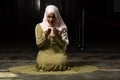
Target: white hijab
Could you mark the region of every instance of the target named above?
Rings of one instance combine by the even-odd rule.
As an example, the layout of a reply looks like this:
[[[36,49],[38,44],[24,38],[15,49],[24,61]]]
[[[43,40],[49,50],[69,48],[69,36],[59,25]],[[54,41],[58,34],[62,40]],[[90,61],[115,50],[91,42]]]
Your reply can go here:
[[[50,28],[50,25],[47,20],[47,15],[52,12],[53,13],[55,14],[56,22],[55,27],[60,31],[62,31],[61,35],[63,40],[66,42],[66,47],[69,43],[67,31],[67,27],[64,22],[62,18],[61,17],[61,16],[57,7],[53,5],[49,5],[45,8],[45,12],[44,15],[43,20],[40,24],[41,28],[42,26],[43,31],[49,30],[47,29]],[[64,30],[63,31],[63,29],[64,29]]]

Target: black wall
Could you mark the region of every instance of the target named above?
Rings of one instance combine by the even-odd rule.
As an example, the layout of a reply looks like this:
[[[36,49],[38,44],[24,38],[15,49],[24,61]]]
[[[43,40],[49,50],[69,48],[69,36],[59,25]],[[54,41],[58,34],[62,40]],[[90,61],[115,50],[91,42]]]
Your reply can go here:
[[[120,0],[114,0],[113,4],[114,2],[114,7],[113,5],[114,9],[115,14],[116,13],[120,13]]]
[[[19,28],[17,25],[17,3],[16,5],[17,1],[13,0],[15,1],[11,0],[13,1],[8,0],[4,1],[6,0],[1,0],[0,3],[0,22],[1,26],[0,24],[1,27],[0,32],[0,37],[1,35],[0,40],[11,40],[9,39],[15,37],[15,34],[14,33],[16,32],[17,28]]]
[[[120,16],[115,14],[114,11],[116,11],[118,12],[120,8],[119,7],[117,4],[114,4],[116,0],[73,0],[58,0],[62,3],[60,4],[56,3],[58,2],[52,2],[55,4],[60,8],[60,11],[63,18],[68,27],[69,37],[70,42],[72,43],[77,42],[75,43],[81,44],[81,41],[83,37],[82,32],[83,26],[84,28],[84,40],[86,44],[91,40],[96,41],[98,40],[102,42],[104,40],[111,40],[111,36],[113,40],[118,40],[118,34],[120,34]],[[51,0],[40,0],[43,1],[41,7],[41,11],[36,7],[36,0],[1,0],[0,3],[0,21],[1,25],[0,34],[0,41],[3,42],[16,42],[29,41],[34,43],[35,41],[34,29],[36,24],[42,20],[43,11],[44,13],[45,4],[50,2],[51,3],[52,3]],[[83,24],[83,7],[85,11],[84,16],[84,27]]]
[[[41,22],[44,14],[44,11],[46,4],[51,3],[52,3],[52,1],[50,0],[41,0],[41,4],[40,8],[38,7],[37,2],[38,1],[40,0],[1,0],[0,3],[0,13],[1,25],[2,25],[0,30],[1,30],[0,32],[1,40],[29,40],[34,39],[34,29],[37,23]],[[61,4],[58,5],[58,0],[57,2],[53,1],[54,5],[55,4],[60,8],[60,12],[62,12],[61,10],[62,8],[60,6]]]

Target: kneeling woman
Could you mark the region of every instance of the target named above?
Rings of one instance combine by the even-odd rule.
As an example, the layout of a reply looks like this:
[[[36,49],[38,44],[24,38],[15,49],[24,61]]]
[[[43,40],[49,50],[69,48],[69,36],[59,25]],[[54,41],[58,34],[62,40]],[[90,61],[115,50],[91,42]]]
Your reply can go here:
[[[48,5],[45,10],[44,17],[42,22],[37,24],[35,28],[36,45],[37,45],[39,49],[38,54],[36,60],[36,67],[39,72],[39,70],[46,71],[62,71],[67,69],[68,55],[67,57],[66,49],[69,42],[68,38],[67,29],[66,25],[65,24],[60,15],[59,11],[57,7],[53,5]]]

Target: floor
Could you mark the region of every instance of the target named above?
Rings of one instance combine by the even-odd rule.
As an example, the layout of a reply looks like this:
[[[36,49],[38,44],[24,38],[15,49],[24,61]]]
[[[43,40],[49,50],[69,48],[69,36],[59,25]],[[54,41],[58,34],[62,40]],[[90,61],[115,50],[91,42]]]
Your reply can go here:
[[[7,46],[7,48],[5,47],[1,47],[0,50],[0,80],[120,80],[120,49],[118,48],[111,49],[99,48],[85,48],[82,50],[79,48],[72,45],[73,46],[69,46],[67,51],[69,58],[69,63],[70,61],[72,65],[76,65],[79,64],[83,65],[88,64],[86,65],[91,65],[95,66],[99,68],[99,70],[94,72],[89,73],[65,75],[34,75],[26,74],[12,73],[8,71],[8,68],[14,66],[30,64],[34,64],[38,49],[33,46],[34,47],[30,47],[31,45],[29,47],[25,46],[24,47],[20,47],[23,44],[19,44],[20,46],[19,46],[16,44],[12,45],[12,47]],[[11,45],[10,43],[9,45]]]

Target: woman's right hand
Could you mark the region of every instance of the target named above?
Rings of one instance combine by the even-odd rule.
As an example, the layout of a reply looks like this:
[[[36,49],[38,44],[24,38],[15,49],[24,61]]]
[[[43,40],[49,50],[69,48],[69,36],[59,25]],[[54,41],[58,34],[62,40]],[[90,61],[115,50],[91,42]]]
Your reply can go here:
[[[51,33],[51,29],[50,28],[46,31],[45,32],[45,36],[47,39],[50,33]]]

